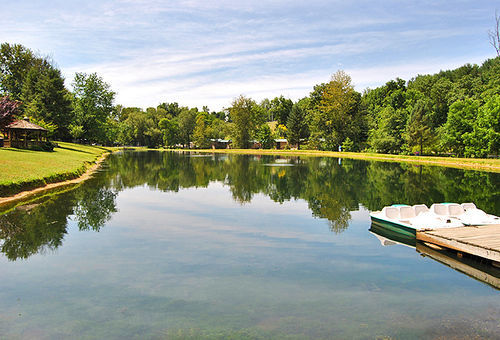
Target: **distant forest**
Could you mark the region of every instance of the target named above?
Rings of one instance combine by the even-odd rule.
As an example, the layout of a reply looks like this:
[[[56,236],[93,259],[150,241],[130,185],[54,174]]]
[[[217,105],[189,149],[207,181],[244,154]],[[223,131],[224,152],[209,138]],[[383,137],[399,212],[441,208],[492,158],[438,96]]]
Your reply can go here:
[[[354,89],[350,76],[341,70],[333,74],[329,82],[315,85],[309,95],[295,102],[282,96],[257,102],[245,96],[236,97],[227,109],[217,112],[211,111],[206,106],[201,109],[181,106],[175,102],[167,102],[145,109],[114,105],[115,94],[107,83],[97,74],[75,73],[71,90],[66,88],[61,72],[50,58],[42,56],[21,45],[4,43],[0,47],[0,130],[15,119],[29,117],[31,121],[47,129],[52,139],[109,145],[141,145],[151,147],[185,147],[208,148],[215,139],[231,139],[233,148],[249,148],[252,142],[257,142],[264,148],[273,148],[275,138],[287,138],[289,145],[304,149],[337,150],[402,154],[434,154],[470,157],[498,156],[500,147],[500,57],[486,60],[481,66],[468,64],[453,70],[442,71],[432,75],[419,75],[407,81],[399,78],[388,81],[385,85],[359,93]]]

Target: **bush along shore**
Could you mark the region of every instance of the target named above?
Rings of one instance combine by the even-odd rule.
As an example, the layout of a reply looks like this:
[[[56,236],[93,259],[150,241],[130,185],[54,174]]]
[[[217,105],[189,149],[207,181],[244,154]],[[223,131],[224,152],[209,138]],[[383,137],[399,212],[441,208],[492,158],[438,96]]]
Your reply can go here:
[[[12,196],[24,191],[46,186],[47,184],[71,180],[79,177],[83,174],[102,157],[107,153],[111,152],[114,148],[107,148],[98,146],[82,145],[62,142],[58,142],[57,145],[52,152],[44,152],[28,150],[9,148],[0,149],[0,198]]]

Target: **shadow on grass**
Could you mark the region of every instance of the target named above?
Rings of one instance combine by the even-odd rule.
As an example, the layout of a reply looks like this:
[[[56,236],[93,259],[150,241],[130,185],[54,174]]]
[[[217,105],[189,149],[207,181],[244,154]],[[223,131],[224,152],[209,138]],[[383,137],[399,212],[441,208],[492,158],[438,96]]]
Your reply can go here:
[[[10,147],[6,148],[3,149],[6,151],[20,152],[24,152],[24,153],[33,151],[34,150],[25,149],[21,149]]]
[[[82,153],[93,154],[93,153],[86,151],[73,148],[62,146],[58,146],[57,148],[73,151]]]

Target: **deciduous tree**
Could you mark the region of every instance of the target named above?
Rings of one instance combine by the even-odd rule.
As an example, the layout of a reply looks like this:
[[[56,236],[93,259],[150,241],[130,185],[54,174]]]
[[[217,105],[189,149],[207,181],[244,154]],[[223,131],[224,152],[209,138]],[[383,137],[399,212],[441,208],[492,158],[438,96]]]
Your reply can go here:
[[[323,147],[327,149],[336,149],[342,142],[349,133],[348,132],[356,106],[356,93],[352,85],[350,76],[343,71],[339,71],[332,76],[331,81],[324,86],[319,102],[312,112],[311,127],[311,131],[314,139],[319,140],[324,140]]]
[[[101,77],[94,73],[88,75],[84,73],[76,73],[73,84],[73,98],[75,119],[72,125],[73,131],[78,130],[80,126],[83,133],[81,137],[91,141],[102,142],[105,138],[104,131],[104,125],[113,112],[113,102],[115,93],[110,89],[110,85],[105,82]]]
[[[277,120],[279,124],[286,125],[288,117],[291,111],[293,104],[292,100],[286,98],[282,96],[273,99],[269,104],[269,112],[272,117]]]
[[[208,148],[210,145],[209,126],[207,122],[207,118],[208,116],[206,112],[201,112],[197,115],[193,135],[193,140],[198,148]]]
[[[256,102],[241,95],[232,102],[232,106],[229,108],[230,118],[234,124],[233,139],[233,145],[237,148],[248,148],[250,139],[256,128],[262,121],[261,113],[256,106]]]

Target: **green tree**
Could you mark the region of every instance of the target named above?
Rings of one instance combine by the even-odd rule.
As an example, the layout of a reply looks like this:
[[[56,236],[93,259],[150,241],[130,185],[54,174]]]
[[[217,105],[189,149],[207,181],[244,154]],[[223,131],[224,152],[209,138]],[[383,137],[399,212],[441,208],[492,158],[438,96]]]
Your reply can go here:
[[[237,148],[248,148],[250,139],[256,128],[262,121],[262,112],[256,106],[256,102],[241,95],[232,102],[232,106],[229,108],[230,118],[234,124],[233,137],[233,145]]]
[[[263,149],[269,149],[273,147],[274,141],[271,129],[269,125],[270,124],[264,123],[259,128],[256,135],[256,139],[259,141],[262,146]]]
[[[300,142],[301,138],[305,138],[307,135],[307,128],[306,115],[303,109],[298,104],[292,105],[292,109],[287,121],[287,137],[289,145],[297,145],[297,149],[300,149]]]
[[[352,140],[348,137],[347,137],[342,144],[342,151],[348,152],[353,151],[354,151],[354,144]]]
[[[336,149],[349,133],[350,126],[356,109],[356,93],[351,83],[351,78],[343,71],[339,71],[333,75],[331,80],[323,89],[319,102],[312,113],[311,124],[311,132],[314,140],[324,140],[323,147],[327,149]]]
[[[178,104],[179,103],[176,102],[172,103],[160,103],[162,104],[158,105],[158,108],[162,108],[172,117],[170,118],[174,118],[176,117],[181,113],[182,109]]]
[[[90,141],[102,142],[105,138],[104,127],[108,118],[112,115],[114,110],[113,103],[115,93],[111,90],[109,85],[100,77],[95,73],[90,74],[80,73],[76,73],[73,84],[74,109],[75,117],[73,125],[75,127],[81,126],[83,133],[82,137]]]
[[[451,92],[453,88],[453,83],[447,78],[444,77],[437,80],[433,85],[431,91],[431,98],[432,110],[428,112],[429,118],[429,122],[434,129],[442,125],[446,122],[448,110],[449,110],[449,97]]]
[[[286,125],[288,117],[292,109],[293,104],[292,100],[279,96],[281,97],[275,97],[269,104],[269,114],[277,120],[279,124]]]
[[[68,128],[74,118],[71,103],[71,95],[64,85],[64,79],[61,75],[60,71],[44,60],[39,60],[27,73],[22,88],[21,99],[24,104],[24,114],[37,120],[55,125],[54,138],[67,141],[70,137],[70,132]]]
[[[163,141],[165,146],[171,147],[175,146],[179,141],[179,129],[177,121],[172,119],[163,118],[159,123],[159,127],[163,134]]]
[[[411,112],[407,123],[406,130],[404,134],[405,139],[407,143],[410,147],[419,146],[420,154],[421,156],[423,153],[423,147],[434,140],[434,134],[431,126],[431,122],[429,114],[430,110],[429,106],[429,102],[423,100],[419,100]]]
[[[0,95],[9,95],[14,100],[20,100],[23,86],[26,74],[33,67],[36,57],[32,51],[19,44],[10,45],[9,43],[2,43],[0,46]]]
[[[479,108],[477,118],[473,125],[473,132],[465,133],[464,137],[465,145],[465,156],[481,157],[485,157],[489,154],[493,154],[498,155],[500,148],[500,95],[498,94],[489,99],[486,103]]]
[[[198,148],[209,148],[210,144],[209,127],[207,123],[208,116],[206,112],[201,112],[197,115],[193,135],[193,140]]]
[[[407,115],[405,110],[396,110],[390,106],[381,109],[374,127],[369,134],[368,143],[375,152],[390,153],[397,153],[401,151],[401,147],[403,143],[403,133],[406,125]]]
[[[219,139],[223,139],[230,135],[230,131],[229,126],[225,121],[218,118],[213,118],[213,119],[210,124],[210,128],[209,132],[210,138]]]
[[[465,135],[473,131],[473,120],[478,116],[479,101],[468,98],[464,100],[460,100],[452,104],[448,113],[448,117],[446,122],[440,130],[441,132],[440,137],[442,146],[446,149],[462,157],[465,153],[466,141]]]
[[[64,79],[59,71],[48,58],[38,56],[30,50],[21,45],[11,45],[3,42],[0,47],[0,94],[8,94],[11,98],[22,101],[20,109],[22,114],[49,126],[55,126],[54,134],[55,138],[68,140],[70,136],[68,127],[73,119],[70,94],[64,85]]]
[[[180,142],[184,145],[189,145],[192,139],[194,128],[196,124],[196,118],[198,113],[198,109],[193,109],[183,108],[181,112],[177,118],[179,128],[179,132]]]

